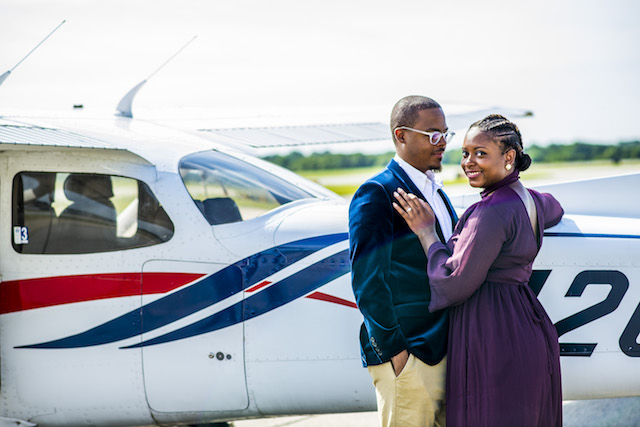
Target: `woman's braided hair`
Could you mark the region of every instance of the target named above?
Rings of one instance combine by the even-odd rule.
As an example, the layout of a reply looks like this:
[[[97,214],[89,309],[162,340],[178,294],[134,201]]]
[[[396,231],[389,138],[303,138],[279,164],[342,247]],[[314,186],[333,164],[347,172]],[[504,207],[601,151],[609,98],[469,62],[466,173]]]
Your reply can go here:
[[[476,128],[501,144],[503,154],[513,148],[516,152],[516,157],[515,166],[520,172],[528,169],[531,163],[531,157],[527,154],[523,152],[523,146],[521,134],[517,126],[502,115],[492,114],[474,123],[470,126],[469,130]]]

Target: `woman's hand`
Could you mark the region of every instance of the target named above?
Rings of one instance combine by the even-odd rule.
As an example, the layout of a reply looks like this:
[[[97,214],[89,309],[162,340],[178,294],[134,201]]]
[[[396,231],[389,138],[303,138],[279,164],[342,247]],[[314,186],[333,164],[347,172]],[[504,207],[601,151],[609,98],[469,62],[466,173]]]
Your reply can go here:
[[[438,241],[435,231],[435,223],[436,219],[433,211],[427,203],[413,194],[408,194],[400,188],[393,194],[397,201],[392,204],[396,210],[405,220],[411,229],[421,240],[426,251],[433,242]]]

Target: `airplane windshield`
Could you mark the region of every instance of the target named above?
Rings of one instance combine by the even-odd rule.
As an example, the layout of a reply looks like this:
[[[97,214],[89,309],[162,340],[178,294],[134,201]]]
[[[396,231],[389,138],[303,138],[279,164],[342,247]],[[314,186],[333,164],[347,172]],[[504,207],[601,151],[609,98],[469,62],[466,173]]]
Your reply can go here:
[[[257,167],[241,160],[216,151],[209,151],[189,155],[180,162],[180,174],[187,189],[196,204],[211,225],[237,222],[254,218],[292,201],[314,197],[313,195],[288,182]]]

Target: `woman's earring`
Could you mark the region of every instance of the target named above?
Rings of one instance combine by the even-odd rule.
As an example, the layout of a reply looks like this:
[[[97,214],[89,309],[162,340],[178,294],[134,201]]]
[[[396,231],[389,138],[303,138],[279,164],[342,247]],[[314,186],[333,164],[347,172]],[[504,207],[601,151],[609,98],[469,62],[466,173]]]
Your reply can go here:
[[[506,164],[505,168],[508,172],[509,171],[512,169],[512,165],[510,164]]]

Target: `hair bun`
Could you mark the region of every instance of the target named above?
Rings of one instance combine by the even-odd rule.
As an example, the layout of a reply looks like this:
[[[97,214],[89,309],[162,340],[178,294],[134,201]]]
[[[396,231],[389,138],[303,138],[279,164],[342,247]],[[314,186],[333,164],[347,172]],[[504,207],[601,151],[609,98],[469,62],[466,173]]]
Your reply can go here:
[[[519,159],[517,167],[519,171],[524,171],[530,167],[532,161],[531,157],[527,154],[523,152]]]

